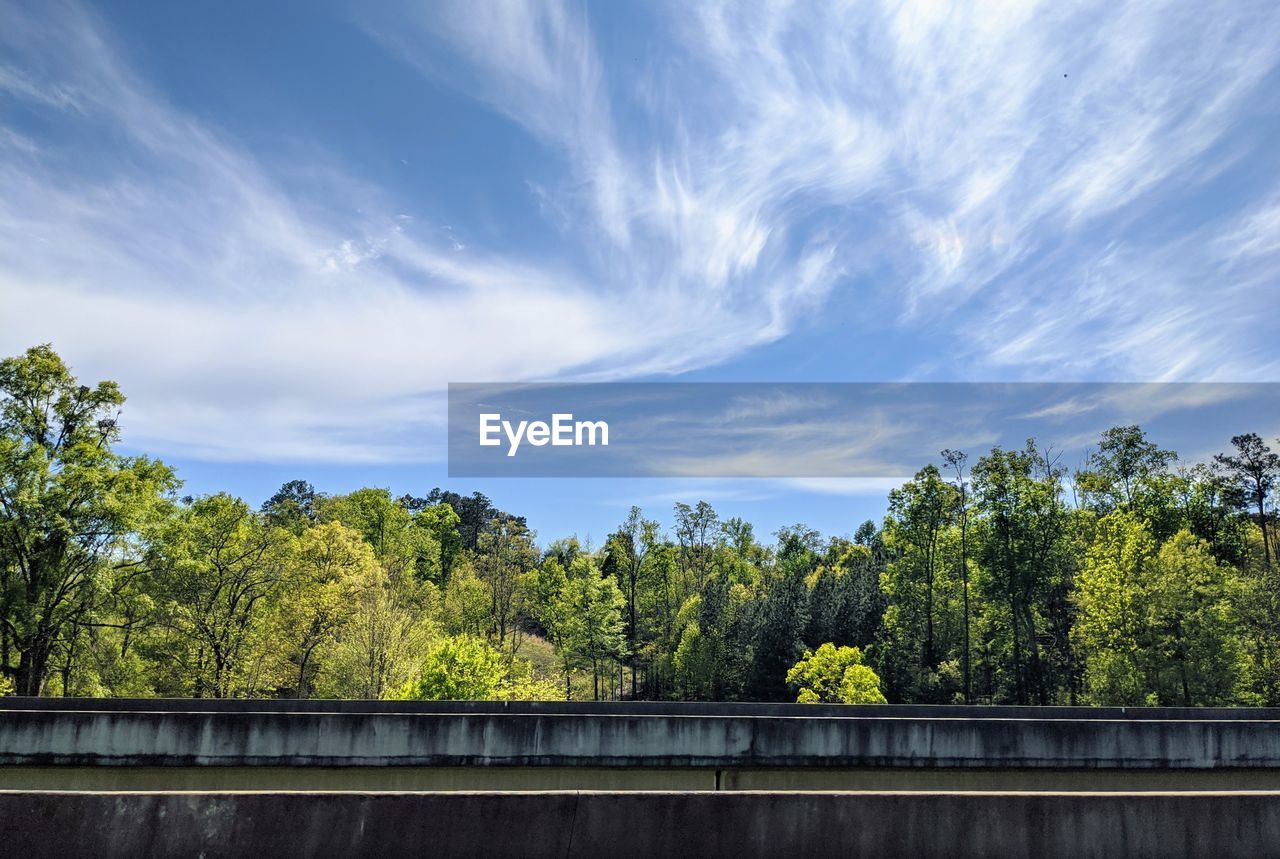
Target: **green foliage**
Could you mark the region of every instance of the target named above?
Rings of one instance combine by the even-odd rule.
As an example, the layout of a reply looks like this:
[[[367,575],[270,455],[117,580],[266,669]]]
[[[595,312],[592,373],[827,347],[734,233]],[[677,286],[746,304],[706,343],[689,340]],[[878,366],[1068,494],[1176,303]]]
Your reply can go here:
[[[316,522],[317,514],[317,501],[324,501],[311,484],[303,480],[293,480],[282,485],[281,489],[263,504],[261,510],[268,524],[286,529],[296,536],[301,536],[304,531]]]
[[[1076,580],[1075,601],[1079,611],[1072,640],[1086,661],[1085,690],[1091,702],[1109,705],[1142,705],[1146,699],[1144,636],[1146,630],[1147,592],[1150,588],[1149,568],[1156,546],[1145,523],[1127,510],[1120,509],[1099,520],[1095,537],[1088,549]]]
[[[379,564],[359,583],[348,620],[335,632],[333,643],[327,650],[327,670],[317,678],[317,694],[324,697],[378,699],[404,684],[415,672],[431,639],[438,631],[439,601],[432,585],[418,587],[404,580],[393,580]]]
[[[1051,689],[1061,681],[1069,660],[1065,652],[1045,653],[1040,639],[1046,627],[1063,625],[1063,619],[1048,616],[1051,610],[1062,611],[1066,603],[1054,597],[1065,587],[1069,570],[1066,556],[1069,516],[1061,497],[1063,473],[1030,440],[1022,451],[995,449],[977,461],[972,471],[977,517],[974,523],[975,557],[982,571],[976,584],[988,614],[982,619],[987,655],[997,663],[989,666],[987,695],[1020,703],[1051,704]]]
[[[506,644],[510,635],[512,651],[516,648],[520,631],[518,623],[527,613],[523,592],[520,586],[523,576],[536,565],[538,554],[531,534],[522,519],[501,514],[492,520],[485,532],[479,538],[476,565],[480,579],[487,585],[490,598],[489,612],[490,626],[487,632],[502,644]]]
[[[800,660],[787,672],[786,682],[797,694],[796,700],[800,703],[827,703],[872,704],[887,703],[880,689],[880,679],[874,671],[864,663],[861,649],[854,647],[837,647],[829,642],[823,644],[815,651],[806,650]]]
[[[353,529],[361,534],[389,575],[395,581],[413,579],[419,582],[440,583],[442,577],[441,546],[435,532],[439,524],[437,518],[416,516],[392,498],[388,489],[364,488],[346,495],[319,499],[316,504],[320,521],[340,523]]]
[[[160,624],[166,634],[156,644],[157,655],[162,655],[170,673],[165,687],[198,697],[225,697],[260,692],[265,679],[252,672],[259,665],[250,657],[296,549],[296,540],[285,530],[270,527],[241,500],[220,494],[198,498],[169,521],[156,537],[151,554]]]
[[[423,507],[414,514],[415,524],[426,530],[439,545],[439,584],[444,585],[451,571],[463,558],[464,553],[463,540],[458,530],[462,520],[449,504],[442,502]]]
[[[435,641],[428,649],[417,677],[401,688],[391,697],[414,700],[556,700],[561,697],[555,684],[533,679],[528,663],[521,660],[511,660],[483,639],[471,636],[450,636]]]
[[[500,511],[484,495],[433,490],[424,499],[372,487],[330,497],[301,479],[288,482],[258,510],[225,493],[176,501],[177,480],[165,465],[116,453],[121,392],[112,382],[81,386],[51,347],[42,346],[0,363],[0,693],[83,695],[579,698],[709,699],[1203,705],[1280,705],[1280,564],[1275,561],[1275,498],[1280,459],[1257,434],[1239,434],[1214,462],[1187,467],[1132,425],[1108,430],[1080,470],[1070,475],[1031,440],[1020,450],[993,449],[968,471],[964,453],[942,451],[947,477],[930,465],[890,495],[885,522],[860,524],[852,538],[827,539],[802,523],[781,529],[766,547],[743,519],[723,519],[707,502],[675,505],[669,534],[635,507],[598,550],[574,537],[552,540],[540,551],[523,518]]]
[[[1241,651],[1235,635],[1236,623],[1229,600],[1232,577],[1230,570],[1216,561],[1207,545],[1183,529],[1166,541],[1153,560],[1146,618],[1152,638],[1148,645],[1153,663],[1150,688],[1161,705],[1230,705],[1239,679]]]
[[[673,660],[682,697],[697,700],[736,700],[745,696],[752,666],[754,624],[752,591],[745,585],[731,583],[728,573],[712,573],[700,593],[690,598],[681,609],[676,622],[683,629]]]
[[[1228,590],[1234,619],[1233,638],[1244,656],[1239,697],[1245,703],[1257,706],[1280,706],[1280,569],[1276,564],[1266,565],[1262,550],[1263,536],[1257,524],[1250,523],[1244,534],[1244,561],[1229,579]]]
[[[808,590],[806,579],[816,560],[811,550],[797,542],[784,551],[780,564],[781,569],[767,585],[760,613],[760,624],[756,637],[753,672],[749,691],[751,696],[763,700],[784,700],[786,696],[785,674],[804,650],[803,634],[808,624]]]
[[[614,578],[601,575],[595,565],[586,559],[580,557],[575,563],[557,600],[554,612],[557,622],[551,633],[561,654],[566,675],[575,667],[591,667],[594,697],[600,698],[602,676],[616,661],[622,659],[627,653],[623,618],[626,602]]]
[[[418,678],[394,697],[420,700],[496,700],[507,676],[506,660],[503,655],[480,638],[469,636],[457,636],[440,639],[430,647],[420,669]]]
[[[440,618],[445,630],[451,633],[481,636],[486,634],[492,625],[490,619],[491,595],[489,585],[477,576],[473,563],[468,559],[456,565],[444,590]]]
[[[144,457],[125,457],[112,450],[120,435],[115,416],[125,399],[114,382],[101,382],[95,387],[80,384],[49,345],[31,348],[22,356],[0,361],[0,615],[3,619],[3,653],[16,653],[17,666],[4,665],[20,694],[40,695],[50,670],[50,661],[62,638],[90,620],[109,595],[111,571],[125,569],[134,559],[135,544],[166,512],[166,497],[178,484],[169,468]]]
[[[956,575],[960,544],[955,526],[958,496],[954,487],[943,481],[937,468],[930,466],[918,472],[913,481],[892,492],[882,540],[890,560],[881,579],[887,604],[878,659],[894,698],[938,703],[949,702],[957,691],[937,685],[937,665],[960,648],[963,640],[963,598]]]
[[[272,638],[279,649],[274,652],[291,669],[289,678],[282,678],[281,686],[292,687],[297,697],[309,697],[316,675],[327,667],[328,651],[337,637],[354,616],[353,610],[362,589],[379,585],[382,572],[372,549],[355,530],[335,522],[313,526],[302,533],[294,555],[283,576]]]
[[[1080,610],[1072,637],[1086,665],[1084,676],[1087,701],[1107,705],[1209,705],[1230,702],[1239,675],[1240,651],[1233,637],[1229,572],[1216,561],[1207,545],[1183,529],[1157,548],[1147,523],[1122,507],[1101,519],[1076,582],[1075,601]]]

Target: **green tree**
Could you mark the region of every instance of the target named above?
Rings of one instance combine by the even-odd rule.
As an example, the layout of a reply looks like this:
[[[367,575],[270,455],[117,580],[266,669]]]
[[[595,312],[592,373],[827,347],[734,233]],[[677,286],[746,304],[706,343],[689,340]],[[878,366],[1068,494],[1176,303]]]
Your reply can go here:
[[[567,593],[569,579],[558,557],[552,555],[546,557],[536,571],[526,574],[525,588],[529,596],[530,611],[534,619],[543,629],[548,639],[554,644],[564,678],[564,698],[570,698],[572,693],[572,671],[576,666],[577,656],[571,645],[571,638],[579,632],[580,622],[568,614],[577,608]]]
[[[693,507],[680,502],[675,505],[676,535],[679,548],[678,557],[685,590],[690,594],[699,592],[703,586],[710,566],[713,545],[721,533],[719,517],[711,505],[703,500]]]
[[[487,636],[492,626],[490,608],[492,600],[488,584],[477,576],[474,564],[469,558],[465,558],[455,566],[442,595],[440,617],[445,630],[452,634],[465,634],[477,636]]]
[[[750,691],[753,697],[762,700],[784,700],[786,691],[784,675],[804,651],[803,636],[808,623],[808,587],[806,581],[816,562],[816,557],[806,539],[800,538],[794,529],[782,534],[778,564],[766,585],[760,616]]]
[[[336,522],[314,526],[302,534],[296,554],[286,568],[276,618],[276,631],[272,638],[274,646],[294,670],[294,690],[298,698],[309,697],[318,668],[316,654],[333,641],[344,625],[352,619],[359,590],[378,578],[380,571],[374,552],[357,532]]]
[[[1077,623],[1072,631],[1073,641],[1085,661],[1085,690],[1090,702],[1102,705],[1140,705],[1146,702],[1148,689],[1144,648],[1146,641],[1150,566],[1157,547],[1145,523],[1134,514],[1124,509],[1118,509],[1099,520],[1095,537],[1089,546],[1076,581],[1075,599],[1078,609]]]
[[[677,616],[677,625],[681,630],[678,643],[671,657],[678,681],[681,700],[701,700],[710,696],[705,690],[709,687],[710,663],[708,648],[704,642],[698,618],[701,612],[702,596],[694,595],[687,600]]]
[[[884,537],[886,546],[895,559],[888,571],[889,578],[903,583],[893,591],[896,595],[908,590],[905,583],[910,580],[920,592],[918,602],[921,615],[921,635],[917,637],[921,644],[921,666],[930,667],[937,662],[936,617],[936,580],[942,572],[943,538],[955,506],[954,489],[942,480],[937,468],[931,465],[918,472],[912,482],[889,493],[889,510]],[[903,605],[910,605],[918,600],[906,600]]]
[[[502,512],[495,508],[489,499],[478,491],[469,496],[463,496],[450,491],[434,488],[423,501],[429,504],[447,504],[459,518],[457,530],[462,542],[462,549],[473,552],[477,550],[481,534],[485,532],[495,517]]]
[[[549,635],[558,627],[560,620],[559,611],[562,607],[561,596],[568,581],[564,568],[554,557],[548,557],[536,569],[526,574],[523,588],[527,596],[530,615]]]
[[[806,643],[810,645],[826,641],[832,641],[839,636],[838,630],[841,605],[838,571],[830,565],[822,564],[809,577],[808,619],[803,638]]]
[[[338,522],[359,532],[372,549],[394,584],[409,586],[415,583],[436,582],[441,581],[441,546],[431,528],[428,520],[416,518],[412,512],[392,498],[390,491],[382,488],[364,488],[346,495],[323,498],[317,501],[318,517],[322,522]]]
[[[522,519],[501,514],[496,516],[479,540],[475,563],[480,579],[487,585],[490,598],[489,620],[491,625],[488,631],[500,647],[505,647],[513,654],[518,647],[519,623],[525,613],[521,583],[523,576],[537,565],[538,554],[531,534]]]
[[[646,557],[638,597],[637,617],[645,632],[640,638],[642,653],[640,661],[645,671],[644,695],[654,698],[660,698],[672,693],[675,674],[674,655],[682,630],[677,618],[682,602],[681,578],[676,547],[668,541],[660,541],[652,547]]]
[[[1231,572],[1214,558],[1207,545],[1184,529],[1165,542],[1152,562],[1148,603],[1148,620],[1152,636],[1149,653],[1154,664],[1155,692],[1159,703],[1206,706],[1230,704],[1238,681],[1241,654],[1229,599]]]
[[[560,697],[554,683],[534,679],[529,664],[523,660],[512,660],[484,639],[472,636],[450,636],[435,640],[427,650],[418,675],[396,691],[391,697],[414,700],[556,700]]]
[[[1235,620],[1234,636],[1245,657],[1245,670],[1241,682],[1242,701],[1257,706],[1280,706],[1280,567],[1265,564],[1261,529],[1253,522],[1246,522],[1247,528],[1244,534],[1244,559],[1229,581],[1229,587]]]
[[[296,536],[300,536],[308,528],[316,522],[316,501],[321,498],[312,485],[304,480],[294,480],[285,483],[273,496],[263,503],[261,510],[269,524],[287,529]]]
[[[615,579],[601,575],[592,560],[579,557],[560,596],[559,604],[555,611],[559,623],[555,635],[567,675],[571,665],[590,666],[592,671],[594,698],[600,700],[602,674],[614,662],[625,656],[624,612],[627,605]]]
[[[1257,522],[1261,532],[1265,567],[1271,568],[1271,558],[1268,499],[1280,474],[1280,455],[1273,452],[1256,433],[1233,436],[1231,441],[1236,450],[1235,454],[1217,454],[1214,460],[1235,476],[1257,510]]]
[[[877,639],[885,607],[885,598],[880,586],[882,563],[872,550],[862,545],[844,545],[829,565],[836,573],[838,610],[834,620],[832,641],[839,645],[867,646]]]
[[[884,704],[886,700],[880,689],[880,681],[874,670],[864,664],[861,649],[854,647],[837,647],[829,642],[823,644],[815,651],[806,650],[800,660],[787,672],[786,682],[797,694],[797,703],[809,703]]]
[[[646,559],[658,539],[658,522],[643,519],[641,508],[634,506],[630,509],[627,519],[615,534],[608,540],[607,549],[610,556],[617,559],[618,577],[627,602],[627,620],[626,631],[631,675],[632,697],[637,695],[637,659],[642,651],[640,623],[640,598],[643,585],[642,577],[646,569]]]
[[[687,698],[710,700],[737,700],[744,694],[751,668],[754,628],[752,621],[750,593],[745,585],[732,583],[728,571],[718,571],[709,576],[701,594],[691,597],[682,609],[678,621],[684,628],[673,659]]]
[[[983,622],[990,641],[987,653],[998,654],[1002,664],[994,667],[1010,686],[1000,695],[1018,703],[1049,704],[1052,676],[1039,641],[1050,594],[1062,584],[1062,563],[1069,519],[1061,497],[1062,473],[1030,439],[1022,451],[997,449],[979,459],[971,472],[980,521],[975,523],[976,554],[982,570],[981,588],[988,613]]]
[[[1197,465],[1183,471],[1175,490],[1183,510],[1183,519],[1193,534],[1206,543],[1216,559],[1239,569],[1247,563],[1249,522],[1235,513],[1247,504],[1245,494],[1235,479],[1222,471],[1219,463]]]
[[[183,685],[196,697],[222,697],[256,690],[257,684],[251,673],[251,645],[271,607],[292,554],[294,540],[287,531],[269,526],[243,501],[222,493],[196,499],[168,524],[151,548],[163,621],[170,634],[167,654],[186,676]]]
[[[953,566],[947,562],[953,540],[952,520],[956,509],[956,489],[943,481],[937,468],[931,465],[919,471],[911,482],[891,492],[883,536],[884,547],[890,559],[882,577],[887,604],[883,633],[884,645],[880,660],[893,695],[915,700],[949,699],[953,691],[937,686],[937,665],[958,649],[952,635],[963,624],[960,601],[953,600]]]
[[[411,678],[422,659],[429,642],[438,631],[430,613],[431,604],[391,580],[380,564],[362,581],[355,597],[351,616],[336,633],[328,658],[329,670],[317,678],[317,693],[327,697],[378,699],[399,688]]]
[[[446,584],[453,568],[462,560],[464,549],[463,540],[459,530],[461,519],[449,504],[441,502],[433,505],[422,505],[414,513],[415,523],[429,532],[440,546],[440,575],[437,585],[443,588]]]
[[[50,346],[42,345],[0,362],[0,671],[11,678],[18,694],[41,695],[50,669],[50,658],[62,635],[93,621],[92,615],[112,569],[117,584],[142,571],[136,552],[137,536],[164,512],[167,497],[178,485],[173,473],[161,463],[142,457],[125,457],[112,450],[121,435],[116,416],[125,399],[114,382],[104,381],[93,387],[81,385]]]
[[[411,697],[422,700],[491,700],[496,698],[506,676],[506,661],[503,655],[482,639],[469,637],[450,637],[438,641],[429,648]]]
[[[962,451],[945,448],[940,454],[944,462],[955,474],[955,481],[952,485],[955,491],[956,518],[960,531],[959,577],[962,593],[963,633],[962,666],[965,704],[973,704],[971,659],[972,653],[971,633],[972,621],[968,547],[969,503],[969,486],[965,479],[965,471],[968,455]]]
[[[1077,474],[1077,481],[1085,495],[1086,503],[1104,513],[1121,506],[1132,505],[1139,497],[1145,484],[1163,474],[1176,459],[1176,453],[1161,449],[1147,438],[1145,433],[1137,424],[1110,428],[1103,433],[1098,449],[1089,456],[1088,469]]]

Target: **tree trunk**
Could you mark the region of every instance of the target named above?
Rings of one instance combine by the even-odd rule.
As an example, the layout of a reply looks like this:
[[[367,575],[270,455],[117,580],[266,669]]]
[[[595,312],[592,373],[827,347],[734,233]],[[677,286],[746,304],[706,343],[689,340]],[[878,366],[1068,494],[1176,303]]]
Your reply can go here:
[[[38,696],[42,694],[47,672],[47,666],[50,647],[48,643],[40,642],[20,650],[19,664],[17,672],[15,694],[23,696]]]
[[[1014,666],[1015,692],[1016,703],[1025,705],[1027,703],[1025,691],[1025,678],[1022,664],[1019,628],[1020,623],[1019,612],[1016,598],[1011,591],[1009,600],[1012,641],[1012,654]]]
[[[309,662],[310,650],[303,652],[299,667],[299,678],[297,692],[297,698],[302,699],[308,698],[308,693],[306,677],[306,670]]]
[[[971,663],[971,650],[969,580],[967,564],[967,511],[963,509],[964,497],[962,493],[961,500],[962,508],[961,531],[961,564],[963,595],[964,629],[964,650],[963,667],[965,704],[972,704]]]
[[[935,655],[934,632],[934,561],[931,553],[927,562],[926,593],[926,639],[924,651],[925,670],[932,670],[936,662]]]
[[[1264,560],[1266,569],[1270,570],[1271,566],[1270,543],[1265,510],[1265,505],[1266,493],[1260,481],[1257,485],[1256,496],[1259,512],[1259,520],[1264,548]]]
[[[1023,601],[1023,613],[1027,628],[1030,663],[1029,667],[1034,676],[1036,692],[1041,706],[1048,705],[1048,695],[1040,656],[1038,640],[1036,635],[1034,615],[1031,608],[1030,598]]]

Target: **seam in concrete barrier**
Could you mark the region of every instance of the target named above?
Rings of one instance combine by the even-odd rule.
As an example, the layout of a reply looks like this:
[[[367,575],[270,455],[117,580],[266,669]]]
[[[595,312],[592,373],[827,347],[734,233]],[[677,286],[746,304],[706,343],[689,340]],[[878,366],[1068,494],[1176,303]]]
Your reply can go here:
[[[573,855],[573,842],[574,830],[578,813],[578,808],[581,802],[581,791],[574,791],[574,797],[573,808],[569,825],[566,847],[566,859],[570,859]]]

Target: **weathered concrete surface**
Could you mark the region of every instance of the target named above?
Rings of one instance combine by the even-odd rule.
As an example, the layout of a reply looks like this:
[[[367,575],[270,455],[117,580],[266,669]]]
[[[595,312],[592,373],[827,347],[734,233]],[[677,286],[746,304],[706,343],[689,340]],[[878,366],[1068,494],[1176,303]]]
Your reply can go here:
[[[57,766],[283,766],[299,767],[436,766],[639,768],[887,768],[1199,770],[1280,768],[1280,722],[1275,711],[1093,711],[1085,709],[906,708],[721,705],[680,707],[465,704],[374,706],[367,703],[185,702],[186,712],[168,703],[78,701],[60,706],[6,698],[0,710],[0,765]]]
[[[530,857],[727,856],[899,856],[1154,857],[1209,856],[1216,858],[1280,856],[1280,793],[1067,794],[1053,793],[560,793],[0,793],[0,850],[25,857],[259,856],[526,856]]]
[[[153,791],[296,790],[355,791],[529,791],[533,790],[686,791],[742,790],[811,791],[1165,791],[1280,790],[1280,769],[1090,769],[862,768],[797,768],[517,767],[244,767],[0,766],[0,789],[23,790]]]
[[[463,791],[632,790],[689,791],[717,789],[717,770],[696,768],[544,767],[279,767],[198,767],[52,766],[44,767],[0,766],[0,790],[170,791],[285,790],[362,791]],[[1242,785],[1218,779],[1212,787],[1238,788]],[[1280,770],[1271,784],[1280,790]]]

